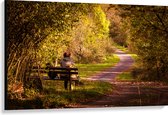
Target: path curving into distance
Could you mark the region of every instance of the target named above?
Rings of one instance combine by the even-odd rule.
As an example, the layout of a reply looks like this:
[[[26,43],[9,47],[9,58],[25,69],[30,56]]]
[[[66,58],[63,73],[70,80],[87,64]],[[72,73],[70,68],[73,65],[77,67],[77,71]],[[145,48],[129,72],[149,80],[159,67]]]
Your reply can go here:
[[[95,75],[90,77],[91,78],[85,78],[88,80],[98,80],[102,81],[113,82],[115,78],[118,74],[120,74],[125,71],[129,69],[133,65],[134,61],[129,54],[127,54],[122,51],[118,49],[116,49],[115,54],[120,58],[120,62],[115,65],[115,66],[104,71]]]
[[[87,108],[114,107],[133,106],[140,106],[163,105],[167,105],[168,103],[168,98],[167,100],[168,94],[168,85],[160,82],[134,82],[136,81],[130,82],[125,82],[115,81],[115,77],[123,72],[127,70],[132,66],[134,62],[130,55],[125,53],[120,50],[117,49],[115,53],[119,56],[120,60],[120,62],[113,67],[107,70],[95,75],[90,77],[91,78],[86,78],[89,80],[95,80],[106,81],[112,84],[114,88],[115,89],[111,92],[109,92],[103,96],[101,98],[78,104],[77,105],[69,106],[71,108]]]

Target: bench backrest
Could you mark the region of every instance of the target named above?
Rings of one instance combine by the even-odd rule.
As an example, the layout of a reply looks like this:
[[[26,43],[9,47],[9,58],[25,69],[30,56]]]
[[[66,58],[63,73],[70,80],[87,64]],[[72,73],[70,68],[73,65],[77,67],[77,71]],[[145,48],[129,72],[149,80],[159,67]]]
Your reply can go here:
[[[58,74],[78,74],[78,68],[69,68],[55,67],[43,68],[33,67],[32,70],[34,72],[47,73],[50,71],[55,72]]]

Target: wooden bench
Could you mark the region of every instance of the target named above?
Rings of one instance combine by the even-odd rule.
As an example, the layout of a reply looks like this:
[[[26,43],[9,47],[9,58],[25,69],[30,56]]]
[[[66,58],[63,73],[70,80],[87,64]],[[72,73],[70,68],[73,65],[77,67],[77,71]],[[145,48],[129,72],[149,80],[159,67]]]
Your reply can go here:
[[[79,81],[78,77],[79,79],[78,72],[78,68],[69,68],[53,67],[43,68],[33,67],[32,72],[38,72],[39,75],[43,73],[47,73],[48,76],[47,77],[43,77],[43,80],[61,80],[68,83],[69,81],[69,90],[72,90],[72,82],[76,82],[75,83],[76,86]],[[78,76],[74,78],[73,76]]]

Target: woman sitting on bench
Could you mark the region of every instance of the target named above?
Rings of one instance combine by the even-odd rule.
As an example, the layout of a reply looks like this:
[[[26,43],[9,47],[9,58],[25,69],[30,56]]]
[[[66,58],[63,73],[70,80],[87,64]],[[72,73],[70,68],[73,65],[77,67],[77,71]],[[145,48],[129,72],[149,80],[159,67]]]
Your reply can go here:
[[[61,60],[60,64],[62,68],[69,68],[74,67],[74,63],[72,59],[71,60],[71,56],[70,52],[66,52],[63,54],[63,58]],[[68,87],[68,80],[64,80],[64,88],[67,89]],[[71,78],[75,78],[80,79],[75,75],[71,75]],[[65,75],[61,75],[61,77],[68,77]]]

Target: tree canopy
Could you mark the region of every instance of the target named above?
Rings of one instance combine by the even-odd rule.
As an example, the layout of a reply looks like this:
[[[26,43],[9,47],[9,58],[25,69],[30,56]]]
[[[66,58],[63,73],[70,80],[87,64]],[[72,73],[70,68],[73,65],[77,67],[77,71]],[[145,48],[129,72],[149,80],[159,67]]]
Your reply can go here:
[[[72,3],[50,2],[43,2],[21,1],[6,1],[7,21],[7,37],[8,41],[7,48],[7,69],[8,73],[7,75],[8,83],[12,84],[19,81],[21,82],[25,80],[27,75],[30,71],[32,66],[35,65],[45,66],[46,62],[47,63],[57,64],[62,55],[64,51],[68,50],[72,52],[72,55],[75,61],[79,63],[90,63],[101,62],[105,56],[111,53],[111,41],[109,38],[109,22],[105,14],[100,5],[96,4],[82,4]]]
[[[167,49],[168,47],[167,43],[168,31],[168,7],[164,6],[116,6],[116,10],[117,8],[119,12],[119,16],[122,18],[122,22],[125,26],[126,24],[125,32],[127,36],[126,38],[126,42],[130,50],[134,52],[139,56],[141,67],[147,71],[143,76],[147,79],[156,79],[154,80],[164,79],[168,70],[168,53]]]

